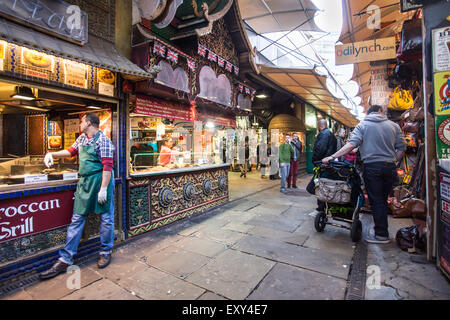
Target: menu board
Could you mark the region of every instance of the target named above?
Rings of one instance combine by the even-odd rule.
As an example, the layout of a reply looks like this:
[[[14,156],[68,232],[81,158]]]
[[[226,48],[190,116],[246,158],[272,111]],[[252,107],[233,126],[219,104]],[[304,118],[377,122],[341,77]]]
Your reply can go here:
[[[65,84],[85,89],[87,89],[87,65],[69,60],[65,60],[64,63]]]
[[[142,95],[137,95],[136,100],[136,108],[135,113],[138,114],[156,117],[188,121],[192,121],[190,108],[188,106],[153,98]]]
[[[25,74],[29,76],[37,77],[38,78],[49,79],[49,75],[48,72],[53,72],[55,62],[55,58],[51,56],[38,51],[32,50],[22,47],[21,54],[21,64],[25,66]]]

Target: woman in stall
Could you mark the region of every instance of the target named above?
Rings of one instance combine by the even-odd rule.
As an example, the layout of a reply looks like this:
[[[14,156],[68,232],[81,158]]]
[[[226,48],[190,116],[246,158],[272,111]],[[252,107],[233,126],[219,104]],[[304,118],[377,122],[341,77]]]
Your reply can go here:
[[[163,137],[163,144],[161,148],[159,159],[159,165],[164,166],[166,166],[175,162],[175,154],[172,150],[173,142],[171,137],[167,135]]]

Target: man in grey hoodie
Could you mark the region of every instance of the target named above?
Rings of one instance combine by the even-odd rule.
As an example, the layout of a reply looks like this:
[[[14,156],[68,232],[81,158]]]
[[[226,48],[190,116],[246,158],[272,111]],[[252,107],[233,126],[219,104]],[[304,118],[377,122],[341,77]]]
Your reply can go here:
[[[387,119],[382,106],[374,105],[369,108],[368,113],[364,120],[357,125],[353,132],[353,136],[345,146],[330,156],[323,159],[322,162],[326,164],[330,161],[345,155],[358,146],[363,164],[363,176],[371,208],[375,226],[374,228],[375,234],[367,236],[366,241],[370,243],[389,243],[388,221],[387,217],[388,209],[387,199],[392,189],[395,179],[397,179],[396,164],[402,157],[406,147],[400,127],[395,123]]]

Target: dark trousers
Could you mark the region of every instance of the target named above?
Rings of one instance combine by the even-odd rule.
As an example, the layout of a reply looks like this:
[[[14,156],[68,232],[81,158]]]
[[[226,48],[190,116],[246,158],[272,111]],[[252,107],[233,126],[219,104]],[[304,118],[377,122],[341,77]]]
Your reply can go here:
[[[287,182],[288,187],[295,186],[296,186],[298,171],[299,165],[299,161],[297,160],[298,161],[291,160],[290,163],[290,170]]]
[[[388,197],[392,190],[394,182],[397,177],[396,167],[394,163],[375,163],[363,164],[363,175],[365,186],[368,196],[375,227],[374,229],[375,235],[382,236],[389,236],[388,227],[388,220],[387,216],[388,212],[388,202],[387,204]]]

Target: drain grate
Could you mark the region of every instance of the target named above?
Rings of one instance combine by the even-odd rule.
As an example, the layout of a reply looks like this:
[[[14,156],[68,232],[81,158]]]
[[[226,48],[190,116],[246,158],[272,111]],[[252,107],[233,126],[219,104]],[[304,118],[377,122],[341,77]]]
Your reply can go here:
[[[367,259],[367,244],[363,241],[359,241],[356,245],[352,263],[349,276],[347,289],[346,296],[345,300],[364,300],[366,281]]]
[[[39,278],[39,276],[37,273],[30,276],[28,276],[1,286],[0,287],[0,298],[3,298],[2,297],[10,294],[17,290],[26,286],[31,285],[38,282]]]

